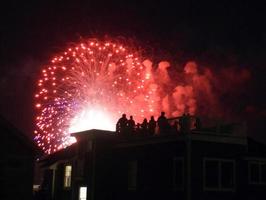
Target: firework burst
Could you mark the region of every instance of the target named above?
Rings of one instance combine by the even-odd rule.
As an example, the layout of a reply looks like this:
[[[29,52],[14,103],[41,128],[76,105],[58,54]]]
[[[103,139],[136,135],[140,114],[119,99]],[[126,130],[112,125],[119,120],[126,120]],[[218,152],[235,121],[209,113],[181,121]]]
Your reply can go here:
[[[50,64],[42,69],[41,76],[37,83],[38,89],[35,95],[35,106],[37,110],[35,137],[37,143],[46,153],[50,154],[75,142],[74,138],[70,137],[70,133],[94,128],[102,129],[114,130],[116,121],[124,112],[134,116],[137,121],[141,120],[146,116],[157,114],[157,105],[158,101],[157,92],[157,87],[153,84],[151,68],[143,63],[143,59],[135,49],[115,42],[90,39],[82,43],[70,47],[60,55],[55,56],[51,61]]]

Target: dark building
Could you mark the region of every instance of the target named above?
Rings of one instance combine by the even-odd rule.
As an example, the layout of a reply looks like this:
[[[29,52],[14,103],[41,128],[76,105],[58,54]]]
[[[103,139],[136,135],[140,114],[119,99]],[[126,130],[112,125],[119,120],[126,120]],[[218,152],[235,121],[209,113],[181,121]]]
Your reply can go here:
[[[34,166],[36,154],[39,153],[38,149],[34,145],[29,138],[28,138],[5,119],[0,116],[0,132],[1,136],[0,145],[0,151],[1,155],[0,164],[0,184],[1,188],[0,193],[0,200],[15,200],[19,199],[24,200],[28,200],[32,199],[33,183]]]
[[[57,200],[102,200],[115,199],[119,200],[142,199],[151,199],[155,200],[168,199],[200,200],[227,199],[266,199],[266,150],[265,146],[248,138],[245,133],[245,125],[230,125],[205,129],[195,129],[185,133],[180,131],[151,135],[118,135],[114,132],[98,130],[91,130],[72,134],[77,138],[77,143],[54,154],[45,157],[39,162],[45,170],[44,180],[42,186],[43,198]]]

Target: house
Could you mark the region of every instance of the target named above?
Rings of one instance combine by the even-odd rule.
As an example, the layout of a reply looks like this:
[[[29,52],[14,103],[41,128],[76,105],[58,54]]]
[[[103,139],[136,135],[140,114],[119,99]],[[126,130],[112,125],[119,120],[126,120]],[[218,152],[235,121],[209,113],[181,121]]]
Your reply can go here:
[[[119,135],[114,132],[99,130],[90,130],[71,134],[78,139],[76,143],[60,151],[42,158],[40,163],[46,172],[42,188],[46,199],[83,200],[102,200],[115,199],[119,200],[142,199],[182,199],[186,200],[231,199],[266,199],[266,146],[248,138],[245,133],[245,126],[238,124],[229,124],[229,125],[210,128],[192,129],[185,133],[179,130],[163,134],[147,135]]]
[[[28,200],[32,199],[33,180],[35,157],[39,150],[35,146],[31,140],[25,136],[25,134],[21,132],[17,129],[9,122],[2,117],[0,117],[0,135],[1,133],[0,148],[1,155],[0,164],[0,183],[1,187],[0,194],[0,200],[14,200],[19,199],[24,200]]]

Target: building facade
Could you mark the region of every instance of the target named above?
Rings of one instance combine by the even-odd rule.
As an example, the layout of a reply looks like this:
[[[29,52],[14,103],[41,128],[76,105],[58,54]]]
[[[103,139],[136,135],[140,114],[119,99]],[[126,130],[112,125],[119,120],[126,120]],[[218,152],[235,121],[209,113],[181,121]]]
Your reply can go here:
[[[0,183],[1,187],[0,194],[0,200],[14,200],[19,199],[24,200],[28,200],[32,199],[33,182],[34,166],[36,154],[39,153],[38,149],[34,145],[29,138],[28,138],[4,118],[0,117],[0,132],[1,136],[0,145],[0,152],[1,156],[0,163]]]
[[[77,143],[65,149],[43,158],[40,163],[46,172],[42,188],[46,199],[84,200],[131,199],[182,199],[186,200],[213,199],[266,199],[266,147],[246,137],[244,127],[236,126],[231,132],[214,129],[207,130],[191,130],[186,133],[179,132],[175,133],[150,135],[118,135],[114,132],[98,130],[91,130],[73,134],[77,139]]]

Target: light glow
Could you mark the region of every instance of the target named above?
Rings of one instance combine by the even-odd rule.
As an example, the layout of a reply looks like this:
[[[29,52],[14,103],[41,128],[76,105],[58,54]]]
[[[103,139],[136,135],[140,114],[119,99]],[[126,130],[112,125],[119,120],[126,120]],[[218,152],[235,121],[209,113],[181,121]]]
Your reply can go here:
[[[45,153],[49,154],[66,147],[77,141],[69,134],[90,129],[101,129],[115,131],[116,121],[121,117],[122,113],[128,113],[128,115],[133,115],[137,122],[141,122],[147,115],[156,114],[158,100],[157,91],[150,87],[150,80],[151,69],[146,69],[146,66],[139,62],[144,60],[135,48],[129,46],[126,48],[118,42],[102,41],[95,39],[90,39],[79,44],[71,46],[67,51],[63,51],[62,55],[55,55],[51,62],[41,70],[41,74],[37,84],[37,91],[34,97],[37,114],[36,121],[35,140],[37,144]]]
[[[78,132],[86,130],[94,129],[115,131],[115,126],[116,122],[113,119],[110,114],[105,111],[100,109],[101,108],[89,108],[89,107],[79,112],[78,112],[76,116],[71,120],[70,125],[69,132],[71,133]]]

